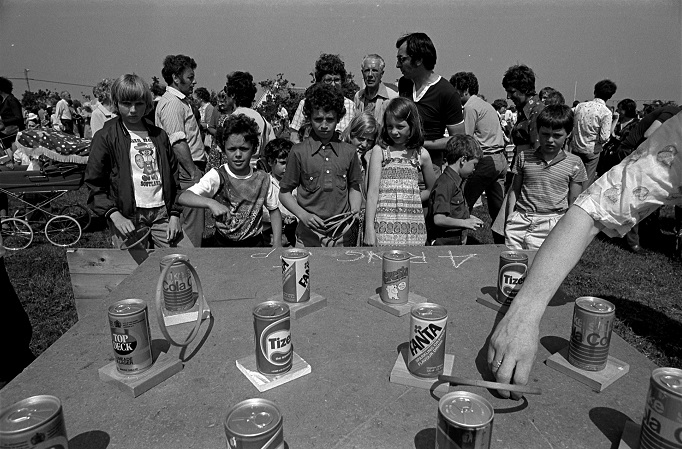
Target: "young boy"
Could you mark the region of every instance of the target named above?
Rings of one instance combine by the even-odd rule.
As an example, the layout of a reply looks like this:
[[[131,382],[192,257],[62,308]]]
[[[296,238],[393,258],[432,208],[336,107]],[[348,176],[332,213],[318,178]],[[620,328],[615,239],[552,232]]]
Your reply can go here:
[[[190,187],[180,195],[178,202],[184,206],[209,209],[216,219],[214,238],[214,245],[226,247],[261,247],[265,245],[262,225],[263,205],[270,211],[274,247],[281,247],[281,216],[279,210],[279,201],[269,175],[263,171],[254,171],[250,165],[251,157],[258,146],[259,129],[255,121],[242,114],[229,116],[217,133],[218,144],[228,162],[217,169],[214,168],[204,175],[198,183]]]
[[[268,142],[264,149],[264,156],[273,187],[277,196],[279,196],[280,188],[280,182],[286,170],[287,159],[293,144],[291,141],[283,138],[277,138]],[[296,217],[280,203],[279,210],[282,217],[282,246],[295,246],[296,241],[295,232],[296,234],[297,221]],[[264,213],[264,222],[266,241],[272,236],[272,230],[270,224],[270,215]]]
[[[112,244],[116,249],[137,240],[137,232],[143,227],[149,227],[151,240],[158,247],[180,246],[185,247],[193,246],[182,232],[180,218],[181,209],[176,205],[176,197],[179,193],[178,164],[166,133],[143,118],[145,111],[151,107],[152,99],[149,85],[135,73],[120,76],[112,85],[112,102],[119,116],[107,122],[93,139],[85,175],[85,182],[89,189],[88,205],[96,215],[106,217],[112,236]],[[139,244],[149,245],[148,240]]]
[[[335,129],[339,120],[345,113],[343,94],[337,87],[318,82],[306,91],[303,113],[311,123],[311,135],[293,147],[287,161],[286,170],[280,184],[280,202],[299,219],[296,232],[297,246],[347,246],[352,245],[348,231],[341,239],[331,239],[325,234],[327,230],[323,220],[350,211],[358,214],[361,204],[360,184],[362,180],[359,160],[353,146],[341,141]],[[292,195],[293,189],[297,189],[297,199]]]
[[[427,218],[428,230],[428,242],[433,246],[446,245],[462,245],[466,243],[467,235],[465,231],[478,229],[484,223],[478,218],[470,215],[469,209],[463,194],[463,182],[474,172],[479,160],[483,155],[480,145],[472,136],[459,134],[448,140],[445,151],[446,168],[436,181],[429,198],[429,209]]]
[[[505,244],[512,249],[538,250],[551,230],[581,192],[583,182],[587,180],[586,170],[580,158],[563,150],[567,139],[573,128],[574,117],[571,108],[565,105],[548,105],[538,116],[537,121],[539,145],[537,150],[527,149],[517,155],[516,164],[511,170],[514,176],[507,204],[507,219],[505,227]]]

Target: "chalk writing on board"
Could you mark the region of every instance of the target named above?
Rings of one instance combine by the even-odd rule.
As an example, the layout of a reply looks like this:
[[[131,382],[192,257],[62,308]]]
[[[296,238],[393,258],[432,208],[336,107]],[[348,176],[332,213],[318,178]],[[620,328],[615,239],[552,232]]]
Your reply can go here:
[[[407,253],[411,256],[410,259],[411,263],[421,263],[425,264],[427,263],[425,253],[423,252],[419,255],[415,255],[411,253]]]
[[[253,258],[267,258],[278,248],[273,248],[272,250],[266,253],[256,253],[251,255],[250,257]]]
[[[471,254],[459,256],[454,256],[451,251],[448,251],[448,255],[446,256],[437,256],[440,258],[445,258],[450,259],[454,268],[458,268],[465,262],[472,258],[477,256],[477,254]]]

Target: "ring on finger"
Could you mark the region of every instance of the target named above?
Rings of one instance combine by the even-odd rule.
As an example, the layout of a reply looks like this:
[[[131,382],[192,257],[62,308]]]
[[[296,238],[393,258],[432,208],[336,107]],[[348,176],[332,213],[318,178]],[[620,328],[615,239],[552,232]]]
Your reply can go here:
[[[493,368],[494,370],[498,370],[502,364],[502,360],[498,360],[493,363]]]

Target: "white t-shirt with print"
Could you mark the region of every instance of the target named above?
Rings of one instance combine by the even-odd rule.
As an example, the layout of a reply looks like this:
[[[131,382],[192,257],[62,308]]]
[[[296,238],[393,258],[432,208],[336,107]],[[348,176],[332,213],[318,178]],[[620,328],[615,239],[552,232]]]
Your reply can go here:
[[[154,208],[164,206],[162,187],[162,181],[157,162],[156,148],[148,135],[148,131],[134,131],[128,130],[131,138],[130,151],[131,170],[133,183],[136,206],[140,208]]]

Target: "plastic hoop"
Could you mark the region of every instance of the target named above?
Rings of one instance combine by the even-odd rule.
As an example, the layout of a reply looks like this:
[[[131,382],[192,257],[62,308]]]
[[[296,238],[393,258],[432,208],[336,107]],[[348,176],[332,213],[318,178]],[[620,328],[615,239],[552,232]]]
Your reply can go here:
[[[162,333],[169,343],[175,346],[182,347],[188,346],[198,334],[203,318],[204,309],[203,304],[204,298],[202,286],[197,273],[189,262],[178,257],[174,259],[162,269],[157,286],[155,299],[157,320]],[[163,302],[163,283],[168,271],[175,262],[179,262],[187,266],[187,267],[194,278],[198,293],[198,314],[195,326],[183,343],[176,342],[170,335],[165,324],[163,311],[164,307]]]
[[[122,246],[119,247],[120,250],[127,250],[132,249],[136,247],[142,243],[151,233],[151,228],[147,226],[143,226],[142,228],[135,230],[135,235],[123,242]],[[128,244],[128,240],[130,240],[137,237],[140,233],[143,235],[131,244]],[[146,227],[146,231],[142,232]]]

